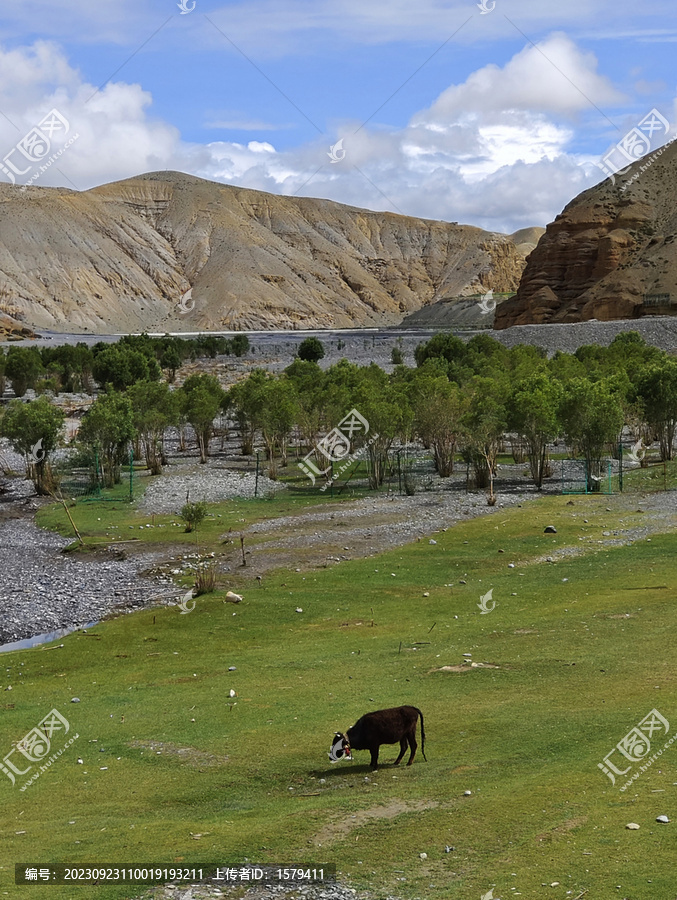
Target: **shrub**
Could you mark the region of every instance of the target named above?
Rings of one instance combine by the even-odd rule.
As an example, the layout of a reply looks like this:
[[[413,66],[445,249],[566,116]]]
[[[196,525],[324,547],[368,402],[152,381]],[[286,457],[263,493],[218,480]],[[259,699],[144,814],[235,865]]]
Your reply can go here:
[[[201,564],[198,569],[194,586],[194,596],[200,596],[205,594],[214,592],[216,585],[216,567],[214,562],[206,562]]]
[[[207,503],[204,501],[193,502],[191,501],[186,503],[181,510],[180,516],[186,524],[185,533],[190,533],[202,523],[207,514]]]

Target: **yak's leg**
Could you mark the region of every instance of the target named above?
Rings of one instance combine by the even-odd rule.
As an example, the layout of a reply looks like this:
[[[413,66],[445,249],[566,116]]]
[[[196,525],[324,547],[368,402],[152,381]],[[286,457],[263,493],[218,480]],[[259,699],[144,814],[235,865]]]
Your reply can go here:
[[[408,738],[409,744],[411,751],[407,766],[412,765],[416,752],[417,748],[417,743],[416,739],[415,734],[411,734]]]
[[[408,742],[407,738],[403,738],[400,742],[400,752],[394,764],[394,765],[398,765],[402,759],[406,751],[408,746]]]
[[[374,749],[370,749],[371,759],[371,763],[370,761],[371,768],[375,770],[378,766],[379,746]]]

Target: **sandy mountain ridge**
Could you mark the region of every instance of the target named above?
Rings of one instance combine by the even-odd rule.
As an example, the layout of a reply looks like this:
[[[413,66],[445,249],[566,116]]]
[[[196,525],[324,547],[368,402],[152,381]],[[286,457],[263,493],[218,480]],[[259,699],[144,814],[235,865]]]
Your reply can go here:
[[[633,318],[651,314],[670,315],[677,314],[677,172],[677,142],[634,162],[627,174],[615,176],[615,184],[608,178],[577,196],[547,228],[537,247],[529,258],[516,296],[502,303],[496,310],[495,328],[504,328],[514,325]]]
[[[0,313],[6,317],[0,325],[6,331],[27,326],[58,331],[112,332],[327,328],[397,324],[410,312],[441,300],[489,290],[510,291],[517,288],[527,254],[543,229],[523,229],[511,237],[469,226],[365,210],[325,200],[282,196],[215,183],[176,172],[157,172],[79,192],[62,189],[0,185]],[[188,312],[181,312],[180,299],[189,289],[193,292],[183,301]]]

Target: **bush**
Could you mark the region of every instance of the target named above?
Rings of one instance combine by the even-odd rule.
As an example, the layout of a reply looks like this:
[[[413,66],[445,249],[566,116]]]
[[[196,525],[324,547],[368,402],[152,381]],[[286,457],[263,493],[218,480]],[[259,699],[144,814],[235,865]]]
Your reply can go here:
[[[205,500],[196,502],[187,502],[183,507],[181,511],[180,516],[186,524],[185,533],[190,533],[202,523],[207,514],[207,504]]]
[[[398,347],[393,347],[391,351],[391,360],[394,365],[404,365],[404,358],[402,350]]]
[[[317,337],[308,337],[301,342],[298,351],[298,357],[303,360],[317,362],[325,356],[325,351],[322,343]]]
[[[197,572],[194,588],[194,596],[197,597],[205,594],[214,592],[216,584],[216,567],[214,562],[210,562],[201,564]]]

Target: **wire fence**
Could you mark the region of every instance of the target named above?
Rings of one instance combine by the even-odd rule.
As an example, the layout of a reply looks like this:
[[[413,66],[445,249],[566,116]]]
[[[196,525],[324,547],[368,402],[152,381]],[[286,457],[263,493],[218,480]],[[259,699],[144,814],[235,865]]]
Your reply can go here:
[[[74,499],[118,502],[122,500],[132,501],[134,497],[135,482],[136,478],[133,452],[130,451],[125,462],[119,466],[113,484],[106,485],[107,480],[97,451],[78,455],[58,461],[54,471],[58,488],[62,496]]]

